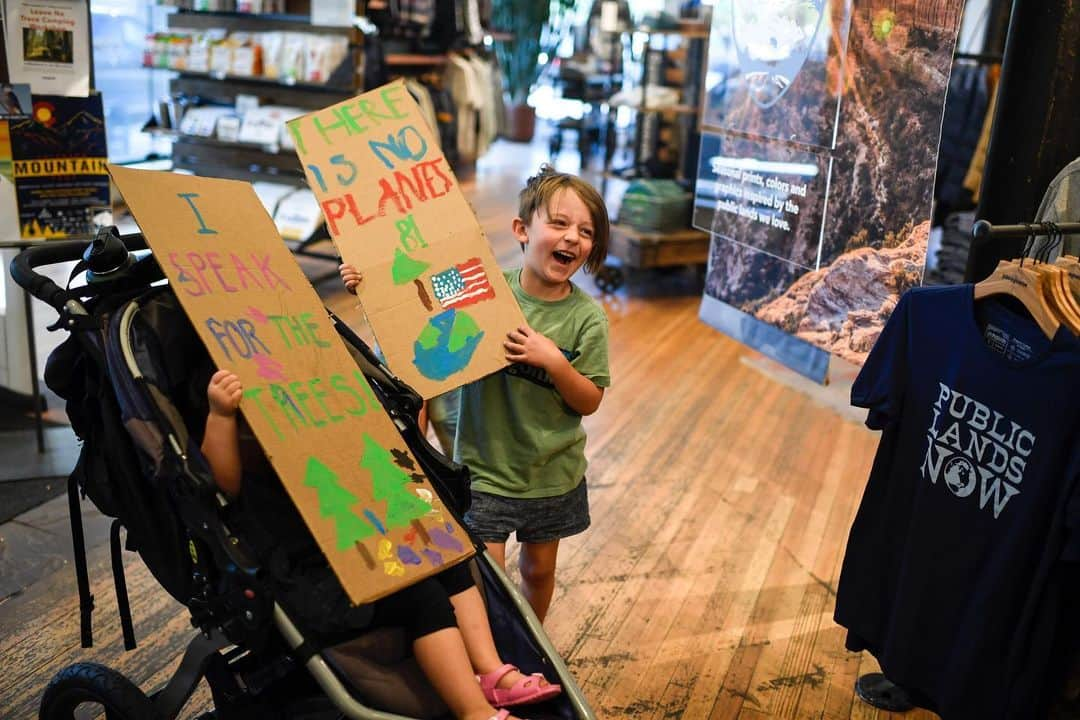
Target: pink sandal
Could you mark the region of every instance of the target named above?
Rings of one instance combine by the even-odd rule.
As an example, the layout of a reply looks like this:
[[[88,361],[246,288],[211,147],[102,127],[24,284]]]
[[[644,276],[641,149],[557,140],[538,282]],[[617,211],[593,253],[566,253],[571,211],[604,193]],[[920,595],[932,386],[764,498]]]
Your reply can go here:
[[[506,674],[519,670],[515,665],[505,664],[491,672],[476,676],[484,695],[488,702],[497,707],[507,707],[540,702],[555,696],[561,693],[561,686],[556,684],[540,685],[544,677],[539,673],[535,673],[522,677],[519,681],[509,688],[498,688],[497,684]]]

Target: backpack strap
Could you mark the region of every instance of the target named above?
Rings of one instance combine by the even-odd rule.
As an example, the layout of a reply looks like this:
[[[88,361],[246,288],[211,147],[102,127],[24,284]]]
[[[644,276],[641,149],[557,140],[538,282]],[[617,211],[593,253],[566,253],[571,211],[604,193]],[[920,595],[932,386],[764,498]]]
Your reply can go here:
[[[110,533],[111,559],[115,588],[125,650],[133,650],[136,646],[128,594],[122,556],[122,550],[120,540],[120,529],[122,525],[119,519],[114,519],[111,524]]]
[[[79,498],[79,476],[82,471],[82,456],[68,479],[69,514],[72,532],[74,562],[80,602],[80,622],[81,644],[82,648],[89,648],[93,646],[91,616],[94,609],[94,598],[90,590],[87,568],[85,545]]]

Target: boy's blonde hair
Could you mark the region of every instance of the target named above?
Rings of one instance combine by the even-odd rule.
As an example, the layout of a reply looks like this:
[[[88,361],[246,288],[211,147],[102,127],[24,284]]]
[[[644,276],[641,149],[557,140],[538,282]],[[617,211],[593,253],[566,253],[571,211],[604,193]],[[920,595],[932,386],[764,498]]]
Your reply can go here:
[[[602,267],[607,256],[610,231],[610,223],[606,206],[602,197],[592,185],[576,176],[556,171],[550,164],[546,163],[540,167],[538,174],[528,179],[525,186],[519,194],[519,207],[518,216],[527,224],[531,222],[534,215],[541,207],[550,215],[550,202],[559,190],[570,189],[576,193],[589,211],[593,226],[592,248],[584,264],[585,269],[592,274]]]

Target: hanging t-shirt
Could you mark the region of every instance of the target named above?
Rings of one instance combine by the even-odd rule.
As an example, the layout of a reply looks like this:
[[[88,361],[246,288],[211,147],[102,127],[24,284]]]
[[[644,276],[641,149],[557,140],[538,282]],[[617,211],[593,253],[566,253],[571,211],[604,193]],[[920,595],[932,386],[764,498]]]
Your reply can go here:
[[[478,109],[481,103],[476,75],[469,61],[457,54],[450,54],[444,70],[445,83],[450,92],[457,110],[457,141],[456,145],[460,159],[471,162],[477,159],[477,143]]]
[[[436,137],[437,141],[442,139],[438,134],[438,122],[435,109],[430,92],[427,87],[417,80],[413,78],[406,78],[404,82],[407,90],[417,103],[420,109],[420,113],[427,123],[429,128]]]
[[[1063,327],[1050,341],[1031,320],[992,297],[975,304],[971,285],[913,289],[901,299],[852,388],[852,404],[869,409],[867,426],[885,431],[849,538],[837,592],[836,621],[848,629],[848,649],[871,651],[889,679],[907,689],[946,720],[1045,717],[1038,710],[1054,699],[1052,648],[1062,608],[1063,557],[1079,523],[1075,496],[1080,462],[1080,341]]]

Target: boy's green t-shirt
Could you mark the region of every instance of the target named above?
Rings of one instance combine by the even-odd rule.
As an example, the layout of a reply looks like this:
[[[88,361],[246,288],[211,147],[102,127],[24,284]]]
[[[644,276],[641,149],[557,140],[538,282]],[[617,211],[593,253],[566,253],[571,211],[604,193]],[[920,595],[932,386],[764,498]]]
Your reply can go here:
[[[584,451],[586,439],[580,415],[568,407],[544,370],[522,364],[514,365],[460,388],[460,408],[455,447],[456,458],[470,468],[474,490],[497,495],[530,498],[554,497],[572,491],[584,477],[586,466]],[[607,317],[599,304],[575,285],[567,297],[555,302],[530,297],[520,286],[519,269],[503,272],[531,328],[548,337],[561,349],[576,370],[602,388],[610,385]]]

